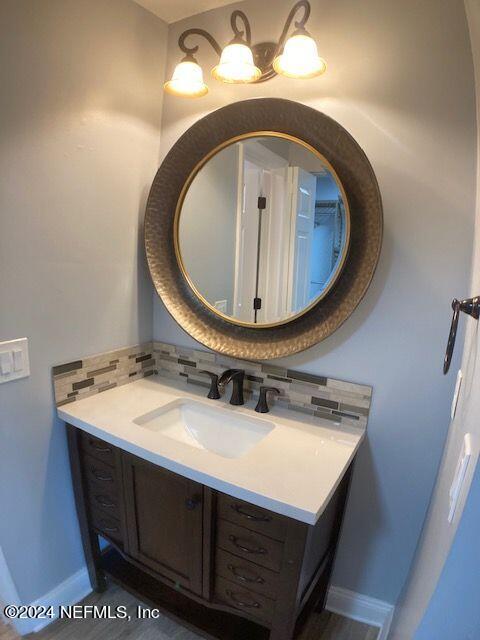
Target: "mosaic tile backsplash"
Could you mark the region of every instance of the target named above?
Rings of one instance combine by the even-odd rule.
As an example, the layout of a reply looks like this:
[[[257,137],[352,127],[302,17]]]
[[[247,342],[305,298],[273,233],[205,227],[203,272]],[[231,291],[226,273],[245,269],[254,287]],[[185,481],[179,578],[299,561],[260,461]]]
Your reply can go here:
[[[157,373],[161,376],[208,388],[210,384],[209,377],[202,370],[220,374],[228,368],[240,368],[245,370],[245,397],[257,397],[261,385],[273,386],[279,389],[281,395],[269,401],[279,403],[286,408],[339,424],[364,428],[367,422],[371,401],[372,387],[302,372],[271,364],[240,360],[219,354],[200,350],[185,348],[161,342],[151,342],[92,356],[53,367],[52,372],[56,405],[61,406],[139,379]]]
[[[200,372],[204,370],[219,374],[229,368],[239,368],[245,370],[245,391],[257,398],[261,384],[278,388],[281,394],[274,400],[286,408],[333,422],[362,428],[366,426],[371,402],[372,390],[370,386],[352,383],[292,370],[276,365],[235,359],[216,353],[180,347],[160,342],[153,342],[153,349],[158,375],[175,379],[184,378],[187,382],[208,388],[210,384],[208,375]]]
[[[90,396],[153,374],[155,370],[155,360],[153,356],[153,344],[150,342],[145,344],[125,348],[81,359],[53,367],[52,372],[56,405],[61,406]]]

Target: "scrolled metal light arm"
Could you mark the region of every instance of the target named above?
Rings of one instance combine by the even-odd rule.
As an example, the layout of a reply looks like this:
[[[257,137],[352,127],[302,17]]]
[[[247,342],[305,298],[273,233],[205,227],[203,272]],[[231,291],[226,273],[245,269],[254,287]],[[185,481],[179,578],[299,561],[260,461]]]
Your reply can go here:
[[[185,42],[186,38],[193,35],[196,35],[204,37],[207,40],[218,55],[221,55],[222,50],[220,46],[213,36],[205,30],[197,28],[192,28],[183,32],[180,36],[178,42],[179,48],[185,53],[187,58],[192,58],[199,48],[199,45],[188,47]]]
[[[294,22],[295,30],[305,31],[305,25],[310,15],[311,7],[309,0],[299,0],[292,8],[286,20],[279,39],[277,43],[261,43],[253,46],[252,49],[256,58],[256,63],[261,67],[262,75],[256,82],[262,82],[276,75],[272,67],[273,59],[281,52],[286,40],[293,21],[299,10],[303,9],[302,18]],[[186,45],[186,39],[194,35],[202,37],[207,40],[218,56],[221,56],[222,48],[214,37],[204,29],[196,28],[190,28],[181,34],[178,41],[179,48],[185,53],[185,60],[195,60],[194,56],[198,51],[199,45],[190,46]],[[230,22],[234,37],[231,42],[244,43],[251,47],[251,29],[249,21],[245,13],[239,10],[234,10],[231,15]],[[243,28],[239,28],[239,19],[243,24]]]
[[[276,53],[280,52],[284,45],[291,25],[294,18],[299,9],[304,9],[304,14],[301,20],[295,21],[295,28],[298,30],[304,30],[309,17],[310,16],[311,8],[310,4],[308,0],[299,0],[292,8],[287,18],[278,42]]]
[[[234,33],[235,34],[234,41],[241,42],[246,42],[250,47],[251,43],[251,27],[246,14],[239,10],[234,10],[231,15],[231,26]],[[244,30],[239,30],[237,24],[237,19],[240,18],[244,24]]]

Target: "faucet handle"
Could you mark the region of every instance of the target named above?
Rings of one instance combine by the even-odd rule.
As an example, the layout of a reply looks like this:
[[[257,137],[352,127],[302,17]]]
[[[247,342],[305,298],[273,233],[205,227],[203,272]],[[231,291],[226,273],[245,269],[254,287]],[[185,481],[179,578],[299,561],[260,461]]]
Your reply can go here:
[[[219,382],[219,376],[215,373],[205,370],[201,370],[199,373],[205,374],[209,376],[211,381],[209,392],[207,396],[210,399],[217,399],[221,398],[218,386]]]
[[[255,408],[255,411],[261,413],[269,413],[269,408],[267,400],[267,393],[271,392],[277,394],[275,395],[280,395],[280,390],[275,387],[261,386],[259,396],[258,402]]]

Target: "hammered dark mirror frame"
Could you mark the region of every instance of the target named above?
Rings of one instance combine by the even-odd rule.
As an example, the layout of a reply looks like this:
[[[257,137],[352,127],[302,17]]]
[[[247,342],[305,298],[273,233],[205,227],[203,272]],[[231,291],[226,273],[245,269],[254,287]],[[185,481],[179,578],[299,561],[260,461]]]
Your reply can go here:
[[[348,132],[335,121],[321,112],[295,102],[276,98],[262,98],[233,103],[205,116],[186,131],[171,149],[155,176],[148,199],[145,218],[145,243],[147,259],[154,286],[169,312],[182,328],[196,340],[212,350],[243,359],[258,360],[277,358],[305,350],[333,333],[352,313],[364,295],[372,279],[379,257],[382,242],[383,220],[381,197],[373,170],[364,152]],[[177,261],[174,243],[174,223],[176,208],[184,185],[203,158],[231,138],[256,131],[271,131],[291,135],[309,144],[329,161],[341,181],[349,203],[351,227],[349,252],[343,270],[328,295],[301,316],[274,327],[243,327],[222,318],[202,303],[187,282]]]

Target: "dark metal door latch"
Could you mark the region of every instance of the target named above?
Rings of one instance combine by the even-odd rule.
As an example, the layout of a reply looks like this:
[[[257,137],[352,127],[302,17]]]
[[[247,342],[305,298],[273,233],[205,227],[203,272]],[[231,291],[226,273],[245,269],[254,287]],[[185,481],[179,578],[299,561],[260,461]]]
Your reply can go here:
[[[447,374],[449,370],[455,344],[459,317],[460,312],[463,312],[478,320],[480,316],[480,296],[468,299],[465,299],[461,301],[455,298],[452,302],[453,315],[445,355],[443,369],[443,373]]]

